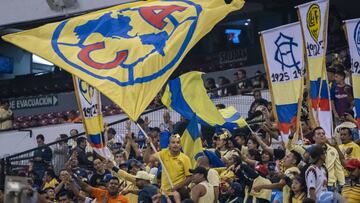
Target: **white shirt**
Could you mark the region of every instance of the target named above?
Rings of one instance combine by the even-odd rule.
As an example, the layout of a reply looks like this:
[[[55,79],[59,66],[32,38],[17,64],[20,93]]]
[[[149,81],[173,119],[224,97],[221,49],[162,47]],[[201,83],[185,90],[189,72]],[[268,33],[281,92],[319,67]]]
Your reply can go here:
[[[219,187],[220,185],[220,177],[218,172],[214,169],[210,168],[208,171],[208,175],[207,177],[208,181],[211,185],[215,187]]]
[[[210,203],[214,202],[215,198],[214,188],[213,187],[209,182],[205,181],[204,181],[200,183],[198,183],[202,185],[206,188],[206,192],[205,195],[201,196],[198,201],[198,203]]]
[[[306,180],[308,197],[310,197],[310,189],[313,188],[314,188],[316,193],[316,197],[319,197],[322,192],[327,191],[327,177],[326,170],[324,166],[318,167],[314,165],[312,165],[306,170],[305,174],[305,178]]]

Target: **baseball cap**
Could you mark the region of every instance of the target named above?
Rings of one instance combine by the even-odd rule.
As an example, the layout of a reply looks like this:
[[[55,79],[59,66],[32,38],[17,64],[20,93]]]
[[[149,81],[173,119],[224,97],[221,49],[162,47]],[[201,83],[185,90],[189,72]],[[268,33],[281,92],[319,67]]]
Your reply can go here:
[[[137,179],[146,180],[151,181],[153,179],[153,175],[150,174],[145,171],[138,171],[135,177]]]
[[[107,183],[109,181],[111,181],[109,180],[113,177],[112,174],[105,174],[104,178],[103,176],[103,181],[101,182]]]
[[[319,203],[333,203],[344,202],[341,200],[343,200],[339,193],[328,191],[324,191],[326,192],[322,192],[319,196],[316,202]]]
[[[353,169],[360,168],[360,161],[357,159],[351,159],[347,161],[346,164],[346,168],[351,169]]]
[[[310,154],[314,152],[315,148],[316,145],[310,145],[309,147],[305,148],[305,151]]]
[[[200,167],[196,167],[195,169],[190,169],[189,172],[193,174],[200,173],[198,174],[203,174],[205,177],[206,179],[208,172],[208,170],[206,168],[202,167],[198,166]]]
[[[231,182],[230,185],[230,187],[234,190],[236,195],[238,196],[241,195],[242,189],[242,185],[241,187],[240,183],[236,182]]]
[[[311,163],[315,163],[321,156],[321,155],[325,153],[325,151],[322,146],[314,144],[314,145],[311,146],[305,149],[305,151],[309,153],[310,157],[310,161]]]

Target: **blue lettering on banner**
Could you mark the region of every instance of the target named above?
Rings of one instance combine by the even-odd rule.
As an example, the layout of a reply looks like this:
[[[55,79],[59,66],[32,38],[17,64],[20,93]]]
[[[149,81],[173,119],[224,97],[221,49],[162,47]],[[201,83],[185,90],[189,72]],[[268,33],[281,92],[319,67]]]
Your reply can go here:
[[[356,26],[354,30],[354,41],[357,48],[358,55],[360,56],[360,21],[359,21]]]
[[[295,67],[298,70],[300,70],[300,61],[297,61],[293,53],[293,47],[298,47],[298,44],[294,42],[292,37],[287,36],[280,32],[279,36],[274,43],[276,44],[277,49],[275,53],[275,61],[276,61],[281,64],[283,72],[285,68],[291,68]],[[284,56],[288,59],[290,54],[290,60],[284,60]]]

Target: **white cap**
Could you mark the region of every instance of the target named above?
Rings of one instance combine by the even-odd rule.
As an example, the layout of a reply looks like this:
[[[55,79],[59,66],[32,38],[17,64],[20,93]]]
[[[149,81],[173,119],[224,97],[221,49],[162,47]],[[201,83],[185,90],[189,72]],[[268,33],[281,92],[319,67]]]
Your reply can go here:
[[[135,177],[137,179],[139,179],[151,181],[153,179],[153,175],[150,174],[145,171],[138,171]]]

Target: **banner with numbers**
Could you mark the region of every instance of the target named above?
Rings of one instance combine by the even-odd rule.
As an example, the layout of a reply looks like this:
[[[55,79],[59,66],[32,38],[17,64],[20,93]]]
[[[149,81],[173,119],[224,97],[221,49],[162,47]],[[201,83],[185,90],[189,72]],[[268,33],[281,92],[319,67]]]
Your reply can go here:
[[[112,160],[112,155],[110,151],[107,147],[107,139],[104,132],[104,125],[102,113],[101,108],[101,103],[100,94],[95,88],[91,86],[86,82],[79,78],[73,76],[73,80],[75,89],[75,93],[77,100],[79,109],[82,119],[85,131],[86,131],[87,139],[90,144],[95,152],[101,156],[108,159]]]
[[[327,137],[330,137],[332,133],[332,117],[330,95],[329,87],[327,82],[326,63],[327,32],[328,16],[328,10],[329,4],[327,0],[319,0],[297,6],[299,18],[301,23],[305,43],[307,64],[306,71],[308,80],[307,81],[307,89],[309,97],[308,98],[309,109],[311,109],[310,120],[313,126],[319,126],[323,127],[326,133]]]
[[[304,60],[304,46],[300,23],[297,22],[261,32],[260,41],[261,41],[262,53],[272,98],[275,117],[279,124],[279,126],[283,139],[287,140],[287,136],[290,132],[290,128],[292,124],[298,124],[301,109],[299,104],[301,104],[303,88]]]
[[[351,60],[352,80],[354,99],[356,114],[356,118],[359,130],[360,132],[360,77],[360,18],[356,18],[358,19],[354,19],[345,21],[345,28],[347,36],[348,41]]]

